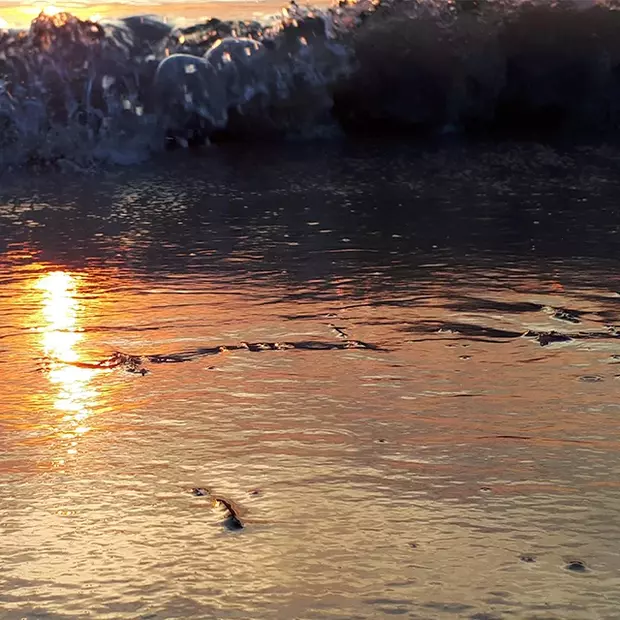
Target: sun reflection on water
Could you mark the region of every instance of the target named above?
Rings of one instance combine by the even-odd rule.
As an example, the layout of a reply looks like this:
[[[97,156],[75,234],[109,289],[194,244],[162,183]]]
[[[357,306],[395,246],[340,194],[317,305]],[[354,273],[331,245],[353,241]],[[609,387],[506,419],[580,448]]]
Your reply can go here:
[[[61,413],[60,423],[55,425],[57,433],[67,447],[66,453],[72,455],[77,453],[78,439],[90,430],[88,423],[98,393],[90,384],[98,369],[78,367],[72,364],[79,362],[79,354],[76,348],[82,339],[84,334],[80,331],[79,319],[81,308],[77,293],[80,281],[79,277],[63,271],[56,271],[45,274],[38,281],[36,287],[42,294],[41,309],[42,323],[38,330],[41,336],[41,343],[47,364],[49,382],[56,388],[53,404],[54,410]]]

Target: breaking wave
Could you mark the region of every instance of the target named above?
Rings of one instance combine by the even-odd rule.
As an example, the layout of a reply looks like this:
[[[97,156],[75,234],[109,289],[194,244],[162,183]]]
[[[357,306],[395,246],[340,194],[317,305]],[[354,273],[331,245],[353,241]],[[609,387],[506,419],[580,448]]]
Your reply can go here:
[[[430,137],[447,133],[487,138],[508,137],[615,140],[620,126],[620,2],[519,2],[515,0],[363,0],[340,3],[327,9],[302,8],[293,2],[269,22],[211,20],[186,28],[175,28],[150,17],[141,16],[106,22],[83,21],[65,13],[38,16],[27,30],[0,30],[0,164],[6,166],[26,164],[78,167],[101,161],[130,164],[166,148],[206,144],[213,141],[328,136],[362,132]]]

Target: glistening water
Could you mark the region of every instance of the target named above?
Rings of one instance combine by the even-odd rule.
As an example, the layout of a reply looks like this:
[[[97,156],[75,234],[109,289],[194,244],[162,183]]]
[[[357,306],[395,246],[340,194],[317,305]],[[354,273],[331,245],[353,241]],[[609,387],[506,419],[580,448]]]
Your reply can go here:
[[[4,619],[119,618],[458,618],[615,619],[620,608],[620,367],[618,258],[620,246],[619,178],[615,156],[605,149],[563,153],[540,147],[415,150],[385,144],[275,147],[221,146],[199,156],[179,154],[143,168],[92,175],[4,178],[0,198],[0,617]],[[233,506],[243,527],[236,527],[227,506]]]

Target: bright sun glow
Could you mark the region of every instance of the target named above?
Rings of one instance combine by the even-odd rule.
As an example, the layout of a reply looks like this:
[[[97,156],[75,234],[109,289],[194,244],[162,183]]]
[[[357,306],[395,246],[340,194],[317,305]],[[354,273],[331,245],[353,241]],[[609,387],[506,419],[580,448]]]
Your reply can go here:
[[[22,19],[16,18],[15,20],[19,25],[23,18],[30,22],[42,13],[48,16],[54,16],[60,13],[67,12],[71,13],[74,12],[76,7],[66,7],[46,2],[37,2],[27,5],[20,5],[15,12],[19,12],[23,17]]]
[[[61,9],[55,5],[51,4],[48,5],[46,5],[42,8],[42,12],[46,15],[51,16],[53,16],[63,11]]]
[[[77,303],[75,299],[75,280],[71,275],[64,272],[52,272],[42,277],[36,286],[44,292],[42,312],[46,325],[43,331],[43,342],[45,354],[49,357],[66,361],[76,361],[77,356],[73,349],[82,337],[75,331],[77,324]]]
[[[83,337],[79,327],[80,304],[77,294],[79,279],[65,271],[56,271],[45,274],[38,281],[36,287],[42,293],[41,312],[43,323],[38,329],[44,354],[49,364],[49,380],[57,389],[53,408],[62,414],[59,427],[59,436],[69,441],[68,454],[75,454],[77,450],[77,438],[90,430],[86,422],[91,413],[92,404],[96,397],[96,393],[89,385],[97,370],[72,365],[79,361],[79,354],[76,347]]]

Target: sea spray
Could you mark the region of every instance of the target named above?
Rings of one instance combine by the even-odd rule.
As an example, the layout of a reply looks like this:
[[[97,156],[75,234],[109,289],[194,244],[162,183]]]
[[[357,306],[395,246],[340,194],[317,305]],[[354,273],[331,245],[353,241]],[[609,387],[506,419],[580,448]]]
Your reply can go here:
[[[620,113],[620,13],[614,3],[558,3],[461,0],[454,2],[423,0],[397,0],[373,3],[363,0],[319,10],[292,3],[267,23],[212,20],[186,28],[174,28],[155,19],[141,16],[98,23],[80,20],[68,14],[39,15],[27,30],[0,31],[0,162],[3,166],[25,164],[86,166],[98,161],[125,163],[141,161],[171,145],[206,144],[213,140],[329,136],[341,132],[394,132],[405,136],[451,134],[489,138],[562,138],[612,141],[618,138]]]

